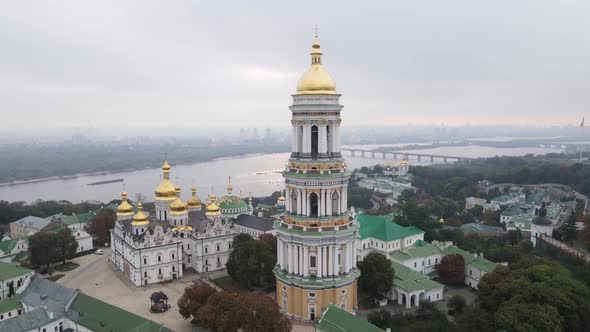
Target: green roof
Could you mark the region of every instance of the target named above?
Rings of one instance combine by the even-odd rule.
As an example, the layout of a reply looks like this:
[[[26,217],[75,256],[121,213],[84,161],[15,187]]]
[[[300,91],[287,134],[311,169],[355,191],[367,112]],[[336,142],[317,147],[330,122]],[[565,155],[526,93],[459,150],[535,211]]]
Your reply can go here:
[[[422,257],[426,257],[431,256],[440,252],[439,248],[434,245],[427,242],[421,240],[417,240],[414,246],[409,248],[405,249],[398,250],[390,253],[391,257],[399,261],[404,261],[410,259]]]
[[[477,256],[467,251],[461,249],[455,246],[450,246],[443,249],[446,254],[459,254],[463,256],[466,263],[470,264],[482,271],[491,272],[495,269],[498,264],[490,261],[480,256]]]
[[[92,219],[96,216],[96,212],[90,211],[89,212],[78,214],[74,213],[74,215],[76,218],[80,223],[84,223]]]
[[[370,323],[364,319],[353,315],[350,313],[332,304],[328,307],[319,321],[315,326],[317,330],[324,332],[383,332],[383,330]]]
[[[405,291],[411,292],[424,289],[427,290],[441,288],[444,286],[432,280],[427,276],[412,269],[406,266],[396,262],[392,262],[393,267],[395,272],[394,283],[394,287],[400,288]]]
[[[365,214],[359,214],[356,218],[360,225],[360,237],[363,239],[370,237],[387,242],[415,235],[423,234],[423,231],[414,226],[404,227],[392,222],[390,218],[383,216],[376,216]]]
[[[7,254],[11,252],[14,248],[18,242],[20,240],[24,240],[28,242],[28,236],[24,236],[26,237],[22,237],[14,239],[2,241],[0,241],[0,250],[5,254]]]
[[[0,313],[4,313],[10,311],[20,308],[22,308],[22,305],[19,298],[15,296],[2,300],[0,300]]]
[[[32,270],[13,264],[8,263],[0,262],[0,280],[5,280],[9,279],[32,272]]]
[[[221,197],[218,203],[219,207],[223,210],[245,209],[249,208],[246,202],[241,198],[237,196],[233,195],[228,195],[226,196]]]
[[[154,322],[89,296],[82,293],[78,293],[71,305],[67,315],[72,320],[81,325],[94,331],[117,332],[134,331],[151,332],[162,331],[171,332],[173,331]]]
[[[548,201],[550,197],[550,193],[543,191],[538,191],[526,198],[526,203],[534,205],[541,205],[543,201],[544,202]]]

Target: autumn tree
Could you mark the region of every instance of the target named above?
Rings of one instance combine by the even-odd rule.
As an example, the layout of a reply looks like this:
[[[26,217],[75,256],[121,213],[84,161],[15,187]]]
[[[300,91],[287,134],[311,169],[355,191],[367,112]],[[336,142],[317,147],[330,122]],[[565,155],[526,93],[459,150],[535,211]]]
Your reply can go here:
[[[116,219],[116,214],[110,209],[101,209],[97,214],[91,221],[89,225],[88,231],[95,239],[101,243],[106,243],[110,242],[110,230],[114,227]]]
[[[390,290],[393,284],[395,273],[391,261],[382,254],[377,252],[372,252],[365,257],[363,261],[358,263],[357,266],[361,273],[358,283],[361,290],[373,298]]]
[[[205,284],[198,284],[186,288],[181,298],[177,302],[181,316],[186,319],[190,317],[196,318],[198,310],[205,305],[210,296],[216,292],[213,288]]]
[[[459,285],[464,283],[465,277],[464,273],[465,273],[464,259],[462,255],[458,254],[450,254],[443,257],[440,263],[435,266],[437,272],[439,276],[444,283],[449,284]]]

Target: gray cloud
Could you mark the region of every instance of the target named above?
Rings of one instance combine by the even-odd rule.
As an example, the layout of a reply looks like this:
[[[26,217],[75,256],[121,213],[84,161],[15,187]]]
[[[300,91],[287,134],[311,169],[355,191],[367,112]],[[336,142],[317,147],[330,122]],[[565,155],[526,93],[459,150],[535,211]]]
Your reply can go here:
[[[428,123],[462,124],[466,123],[561,124],[576,122],[588,108],[590,79],[590,2],[525,0],[517,1],[427,1],[321,2],[317,1],[279,2],[116,1],[71,1],[54,2],[36,1],[0,1],[0,110],[4,115],[0,130],[30,129],[52,127],[111,127],[122,130],[129,127],[229,125],[287,125],[289,117],[287,109],[299,75],[305,71],[315,22],[320,25],[320,37],[327,67],[334,77],[346,108],[345,123],[371,124]]]

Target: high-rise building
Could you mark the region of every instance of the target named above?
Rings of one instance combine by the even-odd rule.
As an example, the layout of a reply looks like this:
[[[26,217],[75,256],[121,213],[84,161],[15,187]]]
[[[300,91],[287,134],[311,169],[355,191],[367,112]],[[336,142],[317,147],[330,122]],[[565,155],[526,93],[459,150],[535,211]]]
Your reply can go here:
[[[278,260],[275,272],[277,283],[277,301],[282,311],[291,318],[308,321],[316,320],[324,308],[333,304],[349,312],[354,312],[357,306],[357,280],[360,272],[356,269],[355,240],[358,236],[357,222],[350,215],[347,208],[347,187],[350,174],[346,171],[345,164],[340,152],[340,130],[342,105],[338,102],[341,94],[337,94],[335,82],[322,64],[322,53],[317,38],[312,45],[311,66],[298,83],[290,109],[292,113],[292,153],[284,173],[285,183],[286,203],[284,217],[276,224]]]

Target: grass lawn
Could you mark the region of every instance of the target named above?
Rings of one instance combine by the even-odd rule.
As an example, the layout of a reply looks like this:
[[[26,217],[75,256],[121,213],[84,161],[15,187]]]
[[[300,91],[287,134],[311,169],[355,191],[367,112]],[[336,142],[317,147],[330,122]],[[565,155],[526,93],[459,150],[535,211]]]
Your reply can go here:
[[[54,267],[54,269],[61,272],[65,272],[73,270],[78,267],[79,267],[79,264],[72,262],[67,262],[64,264],[58,265]]]
[[[233,289],[231,288],[238,287],[233,285],[233,281],[230,276],[224,276],[214,279],[212,279],[210,280],[223,289],[226,290]]]

